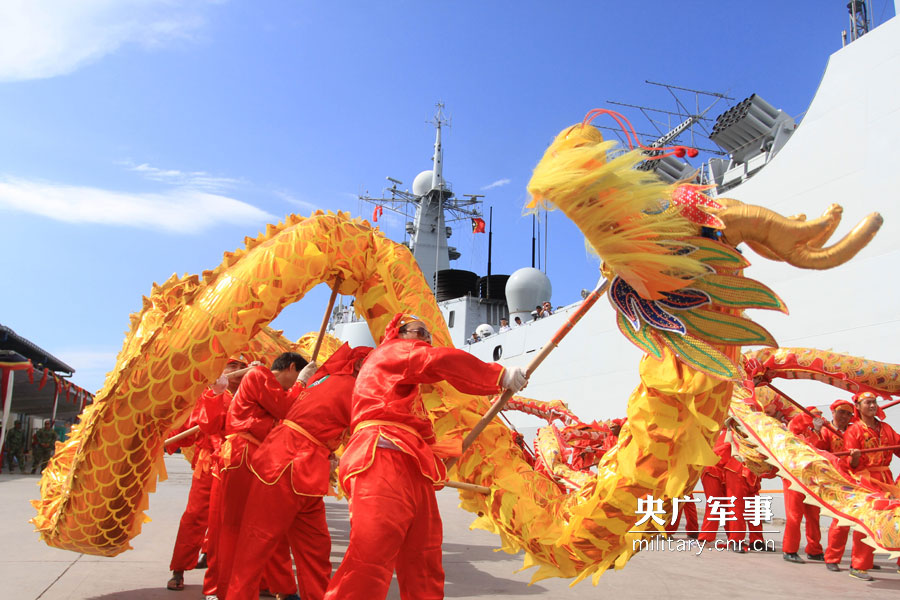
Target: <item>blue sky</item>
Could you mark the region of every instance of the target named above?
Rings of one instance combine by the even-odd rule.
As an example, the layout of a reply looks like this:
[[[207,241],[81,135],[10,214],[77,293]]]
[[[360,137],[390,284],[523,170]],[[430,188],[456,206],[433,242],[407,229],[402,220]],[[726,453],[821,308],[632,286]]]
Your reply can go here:
[[[494,210],[493,273],[508,273],[530,264],[531,218],[521,216],[529,173],[556,132],[611,100],[674,109],[673,97],[645,79],[725,93],[739,100],[755,92],[792,115],[801,116],[813,96],[829,55],[840,47],[840,32],[848,26],[845,0],[796,2],[656,1],[630,2],[361,2],[114,0],[7,0],[0,4],[0,218],[4,243],[0,321],[77,368],[74,382],[92,391],[99,388],[119,349],[129,319],[154,281],[215,267],[226,252],[287,214],[338,208],[370,218],[372,208],[359,205],[357,193],[379,195],[389,175],[410,184],[417,173],[431,166],[434,103],[443,101],[453,123],[444,135],[445,175],[458,193],[483,193]],[[547,271],[554,285],[554,304],[568,304],[597,282],[596,262],[586,256],[581,234],[560,214],[550,215]],[[318,327],[328,294],[321,286],[274,322],[293,339]],[[485,272],[488,241],[460,223],[451,241],[464,255],[453,267]],[[872,1],[876,25],[894,16],[891,0]],[[402,240],[402,221],[388,218],[381,223],[390,236]],[[653,129],[635,109],[622,109],[642,132]]]

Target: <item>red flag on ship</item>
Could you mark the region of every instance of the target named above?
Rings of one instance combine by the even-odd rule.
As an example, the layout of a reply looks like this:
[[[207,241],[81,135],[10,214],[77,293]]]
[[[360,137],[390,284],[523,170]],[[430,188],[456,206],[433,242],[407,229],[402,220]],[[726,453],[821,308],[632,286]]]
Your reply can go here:
[[[376,205],[373,210],[373,223],[377,222],[379,216],[383,215],[383,206],[377,205]]]
[[[472,227],[473,233],[485,233],[485,229],[486,225],[485,221],[481,218],[472,218]]]

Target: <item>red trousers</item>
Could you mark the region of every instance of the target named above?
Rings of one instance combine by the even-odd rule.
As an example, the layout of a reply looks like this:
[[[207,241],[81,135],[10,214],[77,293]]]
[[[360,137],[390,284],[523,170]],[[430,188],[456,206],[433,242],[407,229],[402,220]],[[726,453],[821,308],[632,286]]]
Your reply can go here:
[[[830,526],[828,538],[828,546],[825,552],[825,562],[837,564],[841,562],[845,550],[850,527],[838,525],[836,518]],[[851,567],[868,570],[874,565],[874,549],[862,541],[867,535],[854,530],[851,557]]]
[[[439,600],[444,598],[444,572],[442,566],[442,525],[432,482],[423,475],[414,458],[400,451],[378,447],[372,465],[349,480],[351,529],[348,548],[340,566],[329,584],[325,598],[332,600],[378,600],[386,597],[392,576],[396,569],[401,600]]]
[[[744,519],[744,510],[745,498],[749,498],[757,495],[759,489],[750,485],[744,475],[725,469],[725,487],[727,496],[736,498],[733,510],[736,518],[726,523],[726,529],[728,540],[735,542],[742,541],[749,532],[749,541],[751,545],[755,542],[765,543],[762,534],[762,523],[755,525]]]
[[[835,519],[829,530],[828,547],[825,554],[825,562],[830,563],[839,563],[844,552],[849,531],[849,526],[839,526]],[[874,548],[863,542],[867,535],[854,530],[851,557],[851,568],[867,570],[872,568],[874,561]],[[863,472],[863,475],[877,482],[891,484],[891,477],[888,471]]]
[[[207,568],[204,574],[203,595],[216,595],[218,584],[218,543],[221,524],[221,506],[222,502],[221,493],[222,488],[220,477],[212,477],[210,496],[210,509],[208,522],[207,545]]]
[[[829,529],[828,546],[825,552],[825,563],[837,563],[841,562],[844,553],[849,532],[849,526],[839,526],[836,518]],[[854,530],[851,557],[851,567],[866,570],[872,568],[874,561],[874,549],[862,541],[867,535]],[[900,566],[900,559],[897,564]]]
[[[246,504],[255,510],[245,512],[234,560],[234,565],[227,593],[228,600],[258,600],[260,581],[265,566],[275,550],[276,542],[287,537],[296,564],[300,595],[303,600],[322,600],[333,569],[330,562],[331,540],[326,521],[323,497],[298,495],[293,492],[289,474],[282,477],[272,486],[255,478],[250,488]]]
[[[786,518],[782,548],[784,553],[798,553],[800,542],[800,530],[801,520],[805,518],[806,522],[805,531],[807,541],[805,551],[808,555],[817,555],[823,553],[821,542],[821,534],[819,522],[820,514],[820,508],[804,503],[804,495],[789,488],[787,480],[784,480],[784,499]]]
[[[666,526],[667,533],[672,533],[677,531],[683,513],[685,517],[685,531],[694,533],[698,532],[698,517],[696,504],[693,502],[679,504],[679,512],[674,524],[670,522]]]
[[[222,476],[221,522],[218,534],[217,557],[217,594],[220,600],[224,600],[228,597],[226,593],[234,565],[234,559],[250,486],[256,478],[245,463],[236,468],[223,471]],[[265,576],[270,593],[295,594],[297,589],[293,574],[289,546],[286,538],[282,537],[276,545],[273,556],[266,565]],[[254,506],[252,510],[261,510]]]
[[[720,479],[704,471],[701,476],[701,481],[707,502],[710,497],[721,497],[725,496],[725,485]],[[705,513],[700,535],[698,537],[699,541],[711,542],[715,540],[719,525],[719,520],[712,519],[708,507]]]
[[[169,569],[173,571],[193,570],[196,566],[207,530],[210,511],[210,496],[213,479],[212,475],[209,471],[196,474],[192,479],[187,505],[180,522]]]

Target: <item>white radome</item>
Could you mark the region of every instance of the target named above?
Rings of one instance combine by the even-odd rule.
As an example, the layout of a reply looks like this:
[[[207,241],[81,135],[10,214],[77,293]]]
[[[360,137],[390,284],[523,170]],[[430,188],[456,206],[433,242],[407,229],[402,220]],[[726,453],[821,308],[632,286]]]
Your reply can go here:
[[[417,196],[422,196],[428,193],[432,188],[433,174],[433,170],[426,170],[419,173],[415,178],[412,185],[412,193]]]
[[[505,292],[511,320],[513,321],[517,315],[524,321],[531,320],[531,313],[536,306],[551,300],[552,288],[549,278],[541,271],[532,267],[525,267],[514,272],[509,278],[506,284]]]

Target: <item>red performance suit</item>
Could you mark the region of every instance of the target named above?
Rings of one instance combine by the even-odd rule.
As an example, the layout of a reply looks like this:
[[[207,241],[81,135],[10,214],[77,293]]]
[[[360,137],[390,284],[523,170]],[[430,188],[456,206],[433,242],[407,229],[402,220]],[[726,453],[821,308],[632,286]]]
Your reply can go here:
[[[730,443],[725,441],[726,431],[724,428],[720,433],[714,447],[714,452],[721,458],[716,465],[704,467],[701,477],[701,481],[708,508],[705,513],[700,535],[698,539],[705,542],[711,542],[715,540],[719,525],[719,520],[713,518],[709,506],[709,498],[726,496],[724,465],[731,459],[731,452]]]
[[[234,565],[227,595],[228,600],[257,600],[260,580],[265,562],[271,557],[276,542],[287,536],[297,568],[300,596],[305,600],[321,600],[331,575],[331,540],[327,525],[323,496],[328,495],[331,467],[329,456],[340,444],[341,438],[350,426],[351,398],[355,382],[354,367],[357,360],[365,357],[371,349],[366,347],[351,349],[346,343],[318,369],[315,378],[292,405],[284,421],[271,431],[254,455],[249,466],[256,476],[251,483],[246,504],[255,510],[245,512],[234,560]]]
[[[250,486],[255,477],[248,466],[259,446],[278,420],[285,417],[292,403],[303,388],[299,382],[289,390],[284,390],[271,371],[258,365],[245,375],[230,407],[226,419],[226,441],[221,448],[222,462],[221,502],[222,514],[218,538],[218,597],[224,600],[233,569],[235,552]],[[271,593],[292,594],[297,590],[290,558],[290,551],[286,538],[278,541],[273,558],[269,561],[265,575]]]
[[[484,395],[498,392],[504,369],[496,363],[488,364],[459,349],[434,347],[422,341],[393,338],[384,342],[370,354],[358,376],[352,399],[352,435],[340,463],[341,483],[350,493],[351,529],[348,549],[324,596],[333,600],[374,600],[386,598],[393,572],[396,568],[401,598],[423,600],[443,599],[444,575],[441,562],[442,526],[433,487],[446,479],[446,469],[431,449],[436,436],[424,405],[419,385],[446,381],[463,393]]]
[[[827,546],[825,552],[825,562],[837,564],[841,561],[844,553],[849,532],[849,526],[841,526],[835,518],[829,528]],[[821,434],[826,446],[826,450],[833,453],[839,452],[845,449],[844,439],[842,435],[837,435],[827,429],[823,428]],[[841,464],[849,469],[847,466],[848,458],[844,457],[842,460],[835,457],[835,460],[840,460]],[[832,426],[838,427],[832,422]]]
[[[678,531],[678,527],[683,514],[685,518],[685,531],[689,537],[698,537],[698,515],[695,501],[687,501],[679,504],[679,510],[674,522],[669,521],[666,526],[666,532],[670,534]],[[693,496],[691,493],[690,498],[693,500]]]
[[[820,519],[820,507],[804,503],[804,494],[789,487],[788,480],[783,479],[786,519],[782,547],[783,553],[797,553],[800,545],[800,529],[801,521],[805,518],[806,547],[805,551],[807,555],[815,556],[823,553],[821,542]],[[792,418],[789,424],[790,431],[805,441],[811,446],[818,449],[829,450],[829,444],[820,433],[815,431],[811,417],[804,412]],[[820,431],[824,433],[827,429],[823,427]]]
[[[195,453],[192,460],[193,475],[187,505],[180,522],[170,565],[171,571],[183,571],[195,569],[210,520],[211,507],[210,499],[214,478],[213,474],[216,459],[215,455],[224,439],[222,428],[225,413],[231,400],[231,394],[227,391],[217,395],[207,388],[200,397],[188,420],[176,433],[199,425],[201,431],[168,448],[195,446]]]
[[[753,524],[745,518],[745,505],[748,500],[758,495],[761,488],[761,477],[749,470],[744,464],[733,457],[724,465],[726,496],[735,497],[734,515],[736,519],[726,522],[726,529],[728,540],[735,543],[743,541],[744,537],[748,534],[750,546],[754,546],[758,542],[764,545],[765,541],[762,534],[762,523]]]
[[[844,435],[845,450],[872,448],[886,446],[900,445],[900,436],[886,422],[876,420],[876,428],[870,428],[860,420],[851,423]],[[893,479],[889,469],[893,454],[900,456],[900,450],[891,451],[873,452],[861,454],[858,466],[852,469],[863,484],[875,490],[884,489],[883,484],[892,485]],[[867,570],[872,568],[874,557],[874,549],[863,541],[866,535],[854,530],[851,558],[851,568]],[[835,539],[836,548],[832,552],[831,539],[829,537],[829,553],[826,557],[826,562],[839,562],[846,540],[846,531],[841,542],[840,536]],[[835,560],[838,547],[842,550]]]

